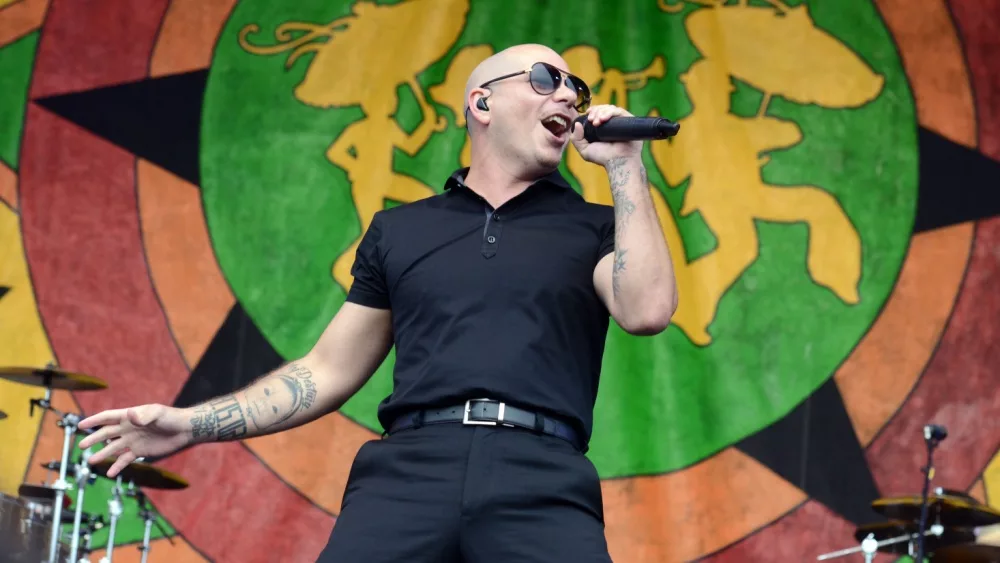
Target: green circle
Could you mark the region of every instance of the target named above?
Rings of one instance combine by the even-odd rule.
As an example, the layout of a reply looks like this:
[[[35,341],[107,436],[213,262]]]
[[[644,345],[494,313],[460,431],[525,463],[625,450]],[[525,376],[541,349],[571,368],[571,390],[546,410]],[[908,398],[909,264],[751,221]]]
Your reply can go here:
[[[656,337],[633,337],[613,325],[608,338],[590,456],[603,477],[659,473],[691,465],[782,418],[831,376],[865,334],[890,293],[905,257],[915,213],[917,182],[916,109],[891,36],[870,1],[808,4],[814,24],[844,43],[886,81],[877,98],[858,109],[829,109],[771,98],[767,115],[795,122],[804,139],[793,147],[773,152],[760,177],[768,185],[816,185],[834,195],[862,239],[860,303],[850,306],[810,279],[806,267],[807,225],[758,222],[759,256],[722,297],[707,346],[694,346],[675,325]],[[350,13],[350,3],[325,0],[290,3],[244,0],[238,4],[220,36],[208,80],[202,119],[202,184],[206,217],[219,262],[240,303],[279,353],[289,360],[308,352],[346,297],[331,275],[332,264],[361,233],[347,175],[324,157],[329,146],[348,125],[366,117],[358,107],[322,109],[301,104],[293,95],[313,56],[308,53],[286,69],[287,53],[265,57],[244,52],[237,40],[239,30],[251,22],[260,26],[257,43],[269,42],[277,25],[288,21],[324,24]],[[701,56],[685,33],[684,18],[699,7],[687,3],[678,15],[660,11],[655,0],[603,3],[472,0],[463,34],[443,58],[431,64],[417,77],[425,90],[443,81],[452,58],[464,46],[490,44],[496,51],[518,43],[541,42],[560,52],[579,43],[598,47],[604,67],[632,71],[647,67],[657,53],[666,57],[666,75],[629,94],[628,109],[639,116],[654,109],[676,121],[691,113],[691,103],[678,76]],[[451,122],[412,157],[394,148],[394,172],[409,175],[439,193],[444,179],[457,167],[465,136],[450,109],[434,104]],[[676,218],[687,184],[668,188],[647,151],[651,182],[664,192],[682,234],[689,261],[712,251],[716,241],[698,215]],[[376,405],[392,391],[392,353],[369,383],[344,406],[341,412],[378,432]],[[731,113],[753,117],[763,98],[762,93],[735,79]],[[410,88],[399,86],[396,122],[410,132],[422,118]],[[370,50],[402,48],[422,35],[407,32],[396,47],[388,36],[376,45],[351,45],[342,56],[361,65]]]

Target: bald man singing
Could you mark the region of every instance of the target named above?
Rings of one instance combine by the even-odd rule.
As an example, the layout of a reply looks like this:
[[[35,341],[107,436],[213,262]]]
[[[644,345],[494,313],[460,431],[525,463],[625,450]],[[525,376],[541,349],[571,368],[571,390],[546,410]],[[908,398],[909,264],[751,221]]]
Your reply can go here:
[[[590,106],[590,91],[554,50],[540,45],[519,45],[497,53],[475,68],[464,91],[472,164],[443,180],[442,194],[376,213],[358,248],[346,301],[308,354],[264,376],[244,389],[186,409],[153,404],[101,412],[83,420],[81,428],[102,427],[80,443],[81,448],[105,442],[90,462],[117,457],[108,474],[111,478],[138,457],[159,457],[198,443],[243,439],[287,430],[338,410],[368,380],[395,345],[394,390],[377,407],[383,438],[365,443],[354,458],[338,518],[319,562],[399,563],[610,562],[605,536],[601,484],[587,453],[609,319],[633,335],[653,335],[666,329],[678,302],[671,259],[649,195],[640,142],[588,143],[574,120],[583,113],[596,125],[627,112],[615,106]],[[607,169],[614,207],[584,201],[557,171],[570,140],[585,160]]]

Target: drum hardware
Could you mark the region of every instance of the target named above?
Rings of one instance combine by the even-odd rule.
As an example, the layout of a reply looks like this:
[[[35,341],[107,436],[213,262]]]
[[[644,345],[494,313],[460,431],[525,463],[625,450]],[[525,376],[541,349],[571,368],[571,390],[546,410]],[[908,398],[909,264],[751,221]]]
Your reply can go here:
[[[928,495],[928,504],[934,511],[933,523],[926,527],[923,535],[925,557],[938,562],[985,563],[1000,563],[1000,547],[975,545],[979,529],[966,523],[977,521],[992,521],[1000,516],[994,509],[975,501],[971,503],[963,498],[951,496],[939,489],[934,495]],[[826,560],[861,553],[866,563],[871,563],[878,552],[915,557],[919,549],[919,513],[922,500],[922,496],[879,499],[872,504],[886,514],[917,516],[908,519],[865,525],[856,529],[855,538],[861,542],[859,546],[819,555],[816,560]],[[992,560],[984,557],[997,557]]]
[[[104,516],[83,513],[83,502],[86,488],[94,483],[99,475],[105,478],[114,460],[104,460],[93,465],[86,461],[91,455],[90,449],[82,452],[71,467],[70,458],[74,435],[92,434],[96,429],[79,429],[81,415],[60,411],[52,406],[52,390],[86,391],[107,389],[107,384],[99,378],[57,369],[50,363],[46,368],[0,368],[0,378],[46,389],[42,399],[30,399],[30,416],[34,416],[34,408],[51,411],[58,417],[57,425],[64,430],[63,445],[60,460],[41,464],[46,470],[59,472],[54,483],[42,485],[22,484],[18,490],[19,498],[0,505],[0,524],[5,524],[8,513],[26,514],[31,520],[30,524],[43,526],[50,536],[43,541],[31,536],[37,544],[34,549],[39,559],[48,551],[43,563],[89,563],[92,534],[105,526]],[[140,518],[146,523],[140,551],[142,563],[146,563],[150,550],[151,531],[154,523],[172,545],[174,541],[158,520],[160,516],[142,489],[146,488],[172,490],[188,488],[188,482],[178,475],[145,462],[140,457],[117,474],[108,507],[110,525],[107,549],[100,563],[111,563],[117,526],[123,514],[123,496],[137,499]],[[69,546],[60,541],[61,525],[73,525]],[[75,511],[69,511],[74,501],[68,492],[77,487]],[[72,466],[72,483],[67,479]],[[0,420],[7,415],[0,411]],[[23,522],[24,516],[16,519]]]
[[[63,498],[65,494],[71,487],[66,479],[67,468],[72,440],[81,417],[73,413],[63,413],[53,408],[50,402],[51,390],[47,389],[45,399],[40,400],[32,399],[32,408],[37,401],[43,408],[51,410],[62,418],[56,424],[64,429],[64,438],[58,480],[50,486],[55,490],[56,497],[54,500],[52,526],[49,549],[49,563],[56,563],[56,558],[63,505]]]
[[[49,548],[49,536],[52,530],[53,502],[56,491],[48,487],[22,485],[19,490],[27,495],[15,497],[0,494],[0,544],[3,548],[0,552],[0,556],[9,557],[13,561],[29,561],[33,563],[46,560]],[[65,542],[59,542],[59,561],[69,561],[69,548]],[[72,514],[67,510],[61,514],[60,524],[72,524]],[[67,494],[65,501],[71,500]]]
[[[980,544],[965,544],[943,548],[934,553],[934,562],[953,563],[996,563],[1000,562],[1000,546]]]
[[[89,556],[93,550],[91,545],[93,533],[98,530],[102,529],[104,525],[104,521],[103,516],[97,515],[89,518],[85,527],[81,528],[80,533],[82,536],[82,545],[80,548],[80,553],[79,558],[75,559],[76,563],[90,563]]]
[[[855,533],[855,538],[860,541],[871,534],[876,540],[888,539],[895,537],[909,536],[914,542],[888,544],[879,547],[878,551],[891,554],[913,556],[915,552],[916,536],[918,527],[916,523],[910,522],[891,521],[886,523],[871,524],[859,527]],[[975,541],[976,535],[973,530],[962,528],[948,528],[935,521],[926,532],[925,537],[928,553],[936,551],[940,547],[965,543]]]
[[[928,425],[923,428],[927,451],[927,464],[921,468],[923,483],[920,495],[880,498],[872,502],[872,509],[891,521],[859,526],[854,536],[862,545],[821,555],[816,559],[823,560],[859,553],[863,553],[866,563],[871,563],[878,551],[909,556],[919,563],[927,559],[944,563],[1000,563],[1000,547],[980,544],[978,538],[982,528],[1000,525],[1000,511],[985,505],[966,493],[937,487],[931,493],[930,482],[934,477],[933,451],[947,435],[947,429],[938,425]]]
[[[0,367],[0,379],[3,379],[32,386],[43,387],[49,390],[55,389],[73,391],[82,391],[103,390],[109,386],[99,378],[83,374],[70,372],[56,368],[53,363],[49,363],[45,368],[11,367]]]
[[[55,490],[48,558],[48,563],[57,563],[57,557],[64,496],[71,486],[66,479],[73,436],[81,430],[77,427],[81,420],[80,416],[74,413],[60,411],[52,406],[51,402],[53,389],[76,391],[102,390],[107,388],[107,384],[99,378],[57,369],[52,362],[44,368],[12,367],[0,368],[0,378],[28,385],[42,387],[46,390],[42,399],[30,399],[29,414],[33,417],[36,406],[42,409],[51,411],[60,417],[56,424],[64,430],[64,438],[58,478],[50,488]],[[82,498],[83,488],[79,491]],[[82,499],[78,507],[82,506]]]
[[[112,497],[108,502],[108,509],[110,520],[109,534],[105,556],[101,558],[100,563],[111,563],[113,555],[114,543],[115,535],[117,527],[117,523],[123,512],[121,499],[122,495],[122,478],[120,474],[116,478],[115,484],[112,490]]]
[[[142,553],[142,561],[147,560],[150,547],[152,526],[156,525],[170,543],[175,544],[174,540],[158,521],[159,515],[140,487],[170,490],[176,490],[188,487],[187,481],[172,472],[138,461],[127,466],[116,476],[111,498],[108,502],[108,512],[110,519],[109,535],[105,554],[99,563],[109,563],[113,561],[117,525],[123,514],[123,498],[128,497],[137,499],[138,515],[145,523],[143,541],[138,548]],[[100,516],[98,528],[92,528],[95,518],[91,516],[78,518],[65,512],[61,517],[61,524],[73,524],[73,536],[70,549],[73,554],[69,560],[78,563],[90,563],[85,558],[90,553],[89,538],[94,530],[103,527],[105,521]],[[91,455],[89,451],[83,454],[75,467],[77,483],[80,489],[76,508],[79,514],[83,491],[87,485],[93,484],[97,477],[105,475],[115,460],[105,460],[91,465],[82,462]],[[50,501],[55,498],[56,489],[45,486],[22,485],[22,489],[30,494]],[[58,467],[58,461],[41,464],[45,469],[54,470]],[[81,540],[84,544],[83,549],[78,545]]]
[[[53,503],[56,497],[56,490],[46,485],[37,485],[23,484],[19,486],[18,493],[19,498],[29,501],[33,501],[38,503],[49,504]],[[68,495],[63,498],[63,506],[68,509],[72,503],[72,499]]]
[[[123,468],[118,475],[123,481],[140,488],[148,488],[164,490],[176,490],[188,488],[189,484],[183,477],[169,471],[142,461],[134,461]],[[100,475],[106,475],[115,461],[114,459],[105,459],[91,465],[92,469]]]
[[[869,532],[861,542],[860,546],[841,550],[817,556],[817,560],[824,560],[836,558],[861,552],[864,557],[865,563],[872,563],[880,548],[897,545],[906,542],[912,542],[916,539],[916,534],[905,534],[880,540],[876,539],[875,533]],[[941,536],[944,532],[944,528],[938,525],[934,525],[924,532],[925,536]]]
[[[1000,523],[1000,511],[979,502],[964,494],[956,494],[946,489],[938,488],[932,493],[928,495],[926,500],[928,518],[948,528],[972,528],[980,526],[987,526]],[[877,512],[893,520],[915,522],[919,520],[924,502],[922,496],[902,496],[877,499],[872,504],[872,508]]]
[[[111,563],[113,556],[113,545],[117,522],[122,512],[121,497],[125,496],[138,499],[139,517],[145,521],[144,540],[138,549],[142,552],[141,561],[145,562],[148,556],[152,525],[155,524],[171,544],[174,544],[173,539],[157,520],[158,514],[149,502],[141,487],[168,490],[177,490],[187,488],[189,483],[180,476],[168,471],[141,461],[135,461],[124,467],[116,477],[116,484],[112,492],[113,496],[109,503],[109,512],[111,519],[111,525],[106,555],[99,563]],[[91,465],[96,474],[105,475],[116,460],[106,459]],[[128,482],[127,488],[123,489],[122,484]]]
[[[154,523],[170,544],[174,546],[174,541],[167,531],[164,529],[157,519],[160,516],[153,506],[148,502],[148,498],[142,490],[130,486],[129,495],[137,499],[139,507],[139,515],[145,524],[144,533],[142,543],[139,547],[141,554],[140,563],[147,563],[150,547],[151,528]]]
[[[36,556],[41,557],[41,547],[38,542],[32,525],[36,518],[23,499],[0,493],[0,543],[4,555],[8,556],[15,560],[22,557]],[[35,546],[35,553],[30,552]]]
[[[933,454],[935,449],[947,436],[947,431],[943,426],[931,424],[924,427],[924,436],[927,449],[927,465],[920,470],[924,476],[921,501],[921,508],[918,528],[917,551],[915,561],[922,562],[926,553],[926,541],[924,532],[926,528],[929,509],[929,494],[930,482],[934,475]]]
[[[926,518],[933,522],[924,532],[925,556],[932,554],[932,561],[971,563],[1000,563],[1000,547],[975,544],[981,527],[1000,525],[1000,511],[983,504],[964,493],[938,488],[927,496]],[[889,522],[872,524],[859,527],[854,537],[862,542],[860,546],[820,555],[817,559],[824,560],[862,552],[866,562],[871,562],[878,551],[915,558],[919,549],[919,522],[924,502],[923,495],[907,496],[877,499],[872,504],[873,510],[894,520]],[[900,546],[907,542],[905,550]]]
[[[78,493],[71,537],[70,554],[70,561],[77,561],[77,557],[79,546],[82,512],[85,492],[88,485],[92,485],[96,479],[96,475],[91,472],[86,460],[92,453],[89,448],[80,455],[79,460],[74,466],[75,474],[75,480]]]

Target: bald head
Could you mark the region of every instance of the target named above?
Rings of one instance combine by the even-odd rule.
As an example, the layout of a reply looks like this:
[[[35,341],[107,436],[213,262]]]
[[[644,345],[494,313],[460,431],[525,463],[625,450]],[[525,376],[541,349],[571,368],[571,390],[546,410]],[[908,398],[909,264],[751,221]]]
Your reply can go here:
[[[464,96],[466,110],[468,106],[470,93],[484,83],[494,78],[525,69],[536,62],[541,61],[549,62],[562,69],[568,69],[565,61],[553,50],[546,46],[538,44],[523,44],[507,48],[489,57],[483,61],[472,71],[466,84]]]

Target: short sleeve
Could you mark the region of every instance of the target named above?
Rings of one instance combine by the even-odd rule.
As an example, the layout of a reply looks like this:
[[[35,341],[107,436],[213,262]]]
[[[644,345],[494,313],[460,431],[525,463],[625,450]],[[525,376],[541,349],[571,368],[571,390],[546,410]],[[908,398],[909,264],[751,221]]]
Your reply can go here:
[[[615,247],[615,224],[613,210],[609,210],[607,214],[601,214],[604,219],[601,224],[601,241],[598,253],[597,260],[599,261],[613,251]]]
[[[388,309],[390,305],[383,260],[385,243],[384,236],[384,218],[381,211],[375,214],[369,227],[358,247],[351,273],[354,279],[346,300],[361,305],[375,308]]]

